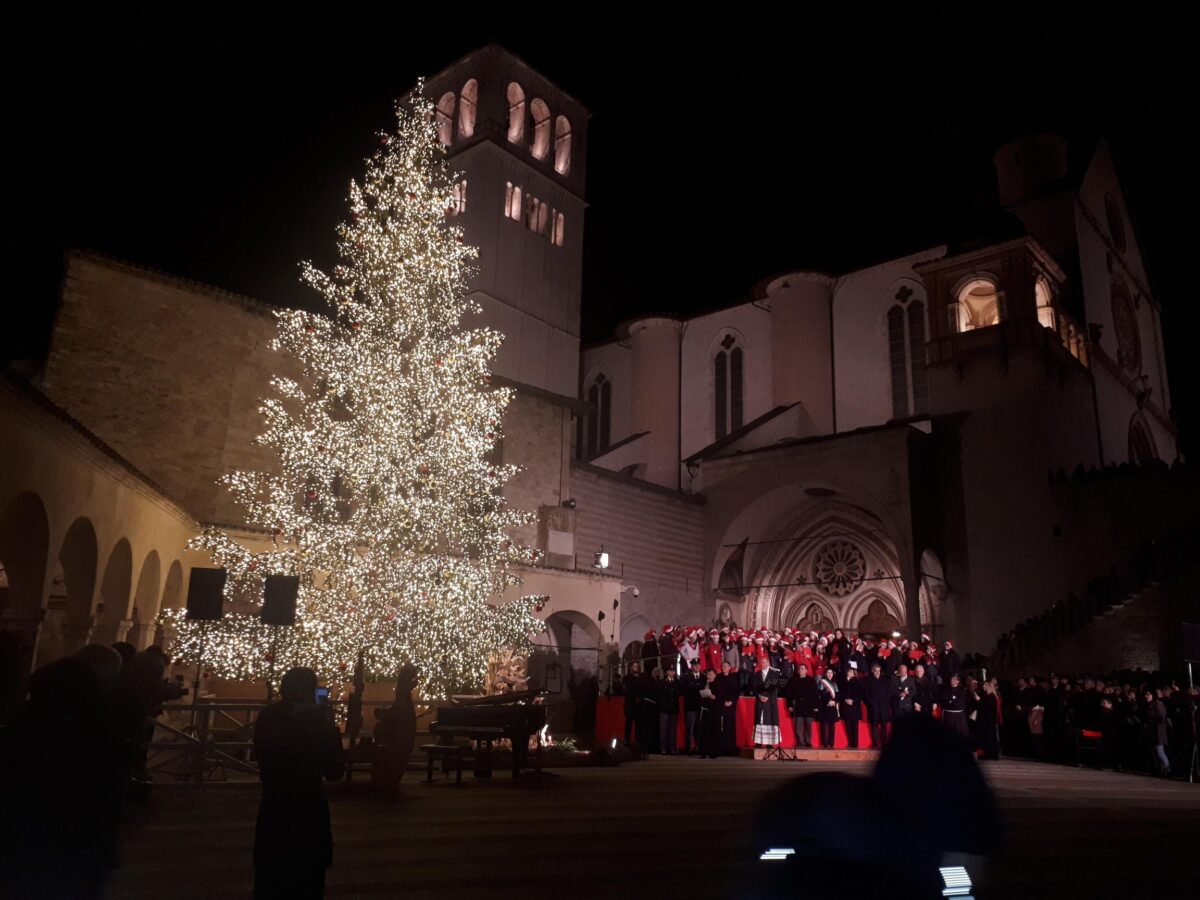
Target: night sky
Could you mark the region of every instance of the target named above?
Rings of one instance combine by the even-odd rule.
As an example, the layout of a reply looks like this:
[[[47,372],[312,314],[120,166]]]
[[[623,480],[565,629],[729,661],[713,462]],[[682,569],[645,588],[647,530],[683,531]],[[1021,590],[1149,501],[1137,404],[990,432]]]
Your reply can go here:
[[[1197,200],[1192,164],[1197,80],[1190,61],[1195,23],[1173,18],[1008,4],[966,17],[949,7],[915,16],[900,11],[834,16],[707,18],[689,11],[651,23],[609,3],[568,23],[566,6],[512,5],[508,17],[416,20],[347,8],[303,20],[230,12],[209,18],[163,19],[144,11],[86,19],[62,12],[12,36],[29,60],[9,84],[17,159],[9,168],[9,224],[20,226],[10,270],[5,358],[35,357],[44,351],[67,247],[84,247],[283,305],[311,302],[297,279],[297,260],[330,261],[347,182],[375,146],[374,132],[390,126],[392,101],[414,82],[491,39],[503,43],[591,109],[584,285],[584,338],[606,338],[617,321],[639,311],[687,312],[742,300],[760,278],[790,267],[841,269],[875,262],[937,242],[966,207],[994,201],[993,151],[1001,141],[1030,131],[1056,131],[1070,139],[1074,162],[1082,164],[1100,133],[1110,137],[1164,320],[1175,411],[1195,447],[1200,406],[1183,388],[1191,374],[1189,333],[1200,324],[1187,273],[1197,228],[1176,220]]]

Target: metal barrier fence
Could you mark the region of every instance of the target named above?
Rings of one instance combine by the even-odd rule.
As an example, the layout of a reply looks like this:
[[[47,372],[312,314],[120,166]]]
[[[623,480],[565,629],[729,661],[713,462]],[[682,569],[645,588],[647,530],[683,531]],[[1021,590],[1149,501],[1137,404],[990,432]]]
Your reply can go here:
[[[146,774],[168,777],[165,783],[198,784],[239,780],[257,779],[258,768],[252,757],[254,725],[258,715],[267,706],[260,700],[201,700],[196,703],[173,703],[163,705],[163,715],[148,721],[154,726],[147,746]],[[364,727],[367,721],[366,709],[389,706],[395,701],[389,699],[363,699]],[[418,711],[431,709],[435,702],[420,700],[415,703]],[[328,705],[336,711],[348,702],[343,700],[331,700]]]

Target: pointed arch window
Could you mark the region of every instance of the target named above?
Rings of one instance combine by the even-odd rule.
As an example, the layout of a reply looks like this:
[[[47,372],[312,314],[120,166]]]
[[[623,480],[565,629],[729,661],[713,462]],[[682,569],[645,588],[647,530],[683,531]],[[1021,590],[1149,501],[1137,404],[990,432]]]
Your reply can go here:
[[[577,432],[577,456],[581,459],[590,459],[608,450],[611,444],[611,384],[604,374],[600,373],[595,376],[586,392],[586,397],[589,407],[587,415],[578,419]]]
[[[458,125],[459,136],[464,139],[472,136],[475,128],[478,93],[478,81],[472,78],[465,83],[460,93],[458,115],[459,120]]]
[[[913,291],[903,286],[895,296],[896,304],[889,309],[887,315],[888,340],[891,381],[892,418],[904,418],[929,412],[929,394],[927,374],[925,310],[922,300],[912,300]]]
[[[743,381],[744,365],[744,353],[735,336],[727,333],[722,339],[720,347],[713,359],[714,411],[714,435],[718,440],[741,428],[743,423],[744,397]]]

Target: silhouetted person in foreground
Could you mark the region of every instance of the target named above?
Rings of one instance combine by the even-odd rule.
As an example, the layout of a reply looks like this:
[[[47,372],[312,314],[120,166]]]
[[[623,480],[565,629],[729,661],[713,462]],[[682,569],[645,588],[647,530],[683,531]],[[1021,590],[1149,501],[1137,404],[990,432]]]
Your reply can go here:
[[[941,898],[943,884],[938,868],[946,854],[988,855],[998,844],[999,822],[994,802],[967,740],[929,716],[905,716],[895,722],[872,778],[833,772],[817,773],[792,780],[768,796],[758,815],[749,848],[755,858],[748,884],[732,895],[743,900],[772,900],[786,898],[841,900],[854,894],[854,885],[886,885],[886,896],[912,900]],[[784,857],[759,859],[759,855],[774,848],[788,851]],[[969,870],[977,868],[967,859]]]
[[[110,717],[110,708],[94,660],[75,657],[62,659],[35,672],[29,680],[29,700],[11,724],[0,731],[0,896],[27,898],[98,898],[114,860],[119,792],[119,754]],[[112,672],[119,672],[120,660],[115,651],[99,648],[111,654]]]
[[[395,700],[391,707],[376,710],[377,723],[373,731],[374,743],[371,770],[371,785],[386,797],[393,798],[398,795],[399,783],[405,772],[412,752],[416,734],[416,715],[412,697],[418,677],[417,669],[409,664],[401,668],[398,676]]]
[[[321,778],[335,780],[343,774],[343,755],[341,737],[326,705],[316,703],[317,677],[311,669],[298,667],[290,669],[281,680],[281,700],[265,709],[256,721],[254,743],[263,789],[256,829],[254,851],[256,900],[300,900],[323,897],[326,870],[332,862],[332,840],[329,807]]]

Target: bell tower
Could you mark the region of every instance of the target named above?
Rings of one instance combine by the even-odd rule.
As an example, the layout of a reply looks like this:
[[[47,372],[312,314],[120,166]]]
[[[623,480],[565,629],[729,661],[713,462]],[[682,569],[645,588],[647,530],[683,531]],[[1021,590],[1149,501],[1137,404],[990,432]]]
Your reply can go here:
[[[479,272],[471,284],[472,296],[482,305],[484,322],[507,336],[493,367],[498,375],[560,395],[574,397],[578,388],[582,252],[588,111],[576,100],[517,57],[494,43],[472,52],[426,81],[426,94],[434,101],[440,139],[449,147],[449,166],[460,175],[455,207],[467,241],[479,248]]]

